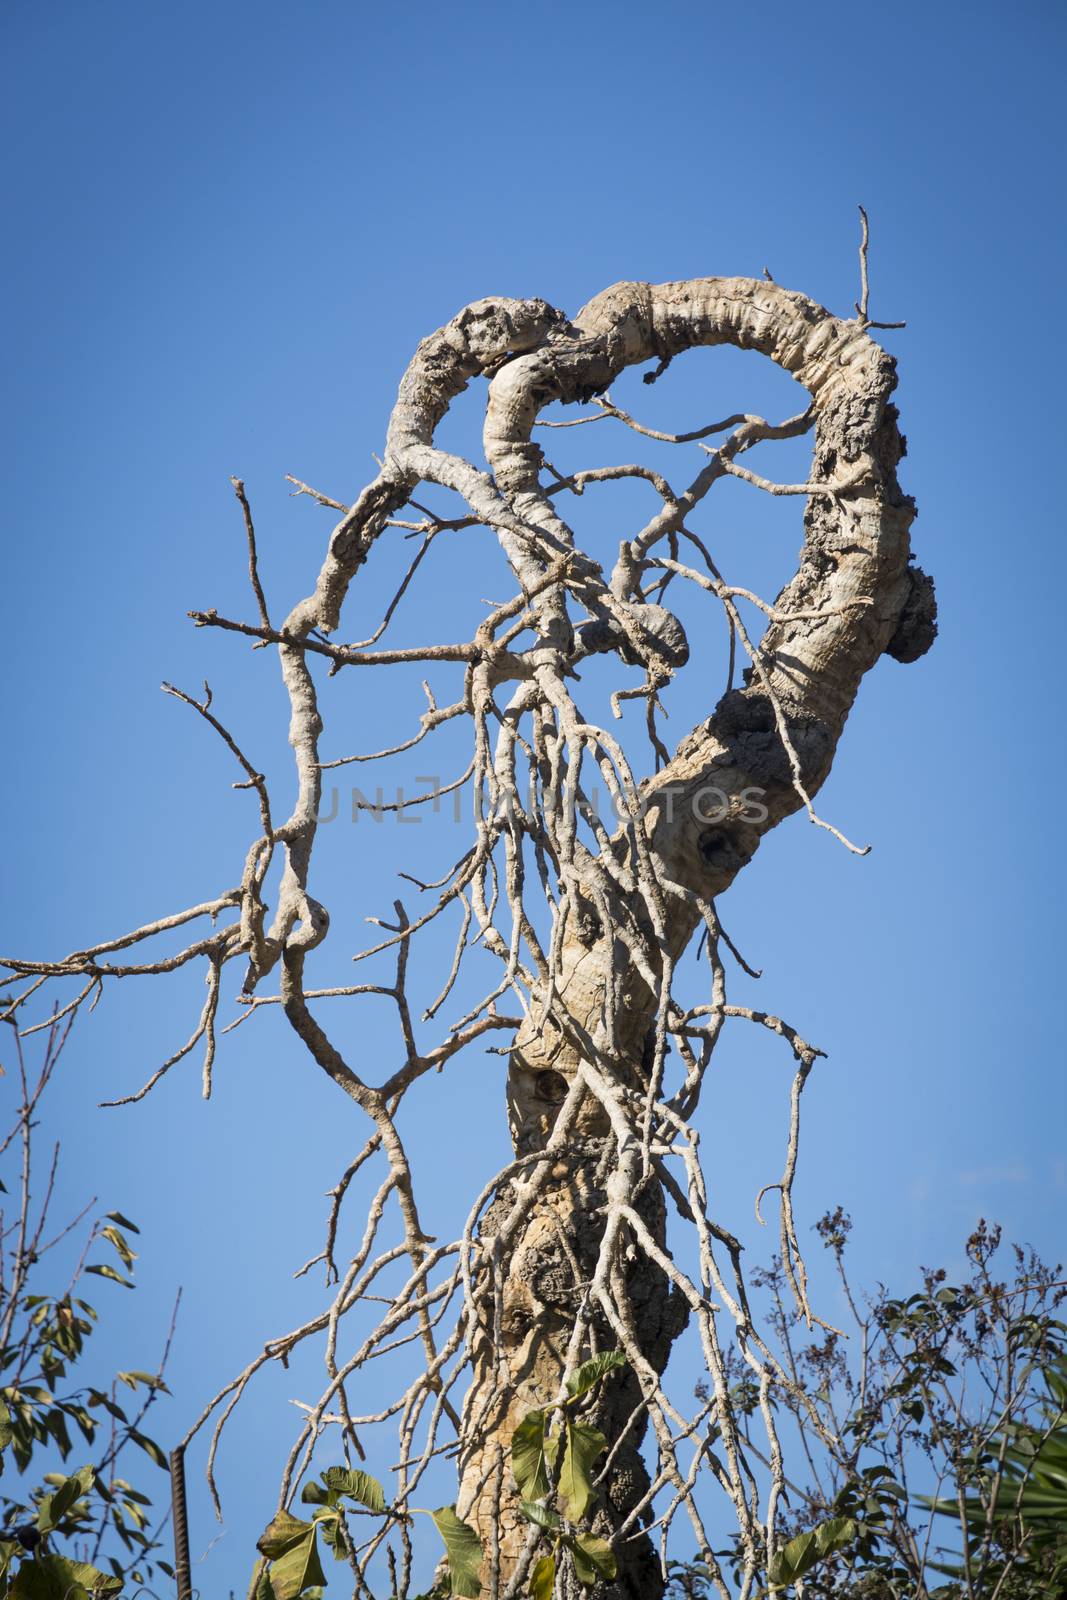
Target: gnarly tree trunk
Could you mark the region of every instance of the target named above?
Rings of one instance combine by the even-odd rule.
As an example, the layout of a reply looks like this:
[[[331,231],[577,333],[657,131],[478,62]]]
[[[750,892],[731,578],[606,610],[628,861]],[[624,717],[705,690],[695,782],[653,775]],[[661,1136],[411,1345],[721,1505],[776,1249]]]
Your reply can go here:
[[[904,449],[893,405],[894,363],[857,322],[843,322],[810,301],[772,284],[746,280],[701,280],[663,285],[621,283],[592,300],[567,331],[506,365],[492,383],[484,440],[496,482],[520,517],[571,543],[538,482],[542,457],[530,434],[540,410],[553,400],[577,401],[602,392],[624,367],[657,357],[663,363],[691,346],[725,344],[761,351],[794,376],[810,393],[816,428],[810,483],[835,487],[808,495],[800,568],[776,601],[776,613],[761,644],[757,669],[683,740],[670,764],[645,786],[646,832],[656,875],[706,902],[725,891],[770,829],[819,791],[862,678],[884,652],[906,662],[926,650],[934,634],[932,586],[908,561],[913,504],[899,489],[894,469]],[[604,1214],[604,1114],[587,1098],[575,1132],[589,1144],[579,1160],[561,1164],[508,1254],[502,1293],[503,1350],[493,1348],[493,1328],[482,1327],[468,1406],[459,1511],[475,1521],[505,1580],[519,1558],[529,1528],[519,1511],[507,1460],[510,1437],[522,1415],[557,1398],[576,1310],[597,1261]],[[516,1036],[507,1095],[515,1149],[520,1156],[543,1148],[582,1057],[574,1033],[594,1033],[609,975],[625,956],[592,917],[570,923],[562,951],[559,1002],[579,1027],[569,1035],[529,1024]],[[637,1255],[617,1267],[638,1347],[660,1373],[685,1318],[658,1267]],[[615,1456],[593,1526],[610,1533],[644,1491],[649,1479],[640,1455],[643,1426],[634,1426]],[[616,1030],[618,1073],[638,1085],[657,996],[634,974]],[[651,1600],[664,1589],[650,1540],[621,1543],[618,1578],[595,1589],[597,1600]],[[610,1440],[619,1437],[641,1395],[633,1372],[618,1375],[604,1388],[596,1420]],[[670,955],[681,955],[700,919],[675,898],[669,931]],[[643,1219],[658,1242],[664,1238],[664,1197],[652,1181],[641,1192]],[[708,785],[729,797],[727,816],[709,826],[693,802]],[[504,1192],[483,1220],[482,1241],[488,1250],[510,1203]],[[477,1418],[504,1362],[507,1397]],[[755,821],[746,791],[761,790],[766,816]],[[616,1342],[602,1320],[597,1328],[601,1348]],[[490,1488],[499,1482],[503,1496],[499,1521]]]
[[[693,1062],[681,1100],[659,1093],[668,1030],[688,1026],[671,996],[672,968],[702,921],[717,938],[713,905],[772,827],[810,801],[825,780],[861,679],[883,653],[912,661],[934,637],[933,588],[909,560],[911,504],[895,480],[902,444],[891,403],[895,363],[869,338],[863,318],[847,322],[767,281],[712,279],[662,285],[616,284],[571,321],[542,301],[476,301],[420,345],[402,381],[379,474],[337,524],[314,591],[274,630],[255,580],[262,627],[195,612],[195,621],[278,644],[299,788],[289,819],[273,823],[265,784],[206,705],[190,701],[225,738],[260,797],[262,830],[249,849],[238,889],[56,963],[5,961],[29,985],[19,1004],[48,976],[89,978],[74,1009],[107,979],[208,961],[208,996],[197,1031],[132,1100],[205,1038],[205,1091],[209,1090],[221,969],[243,956],[248,997],[275,968],[285,1014],[318,1065],[371,1119],[375,1131],[348,1174],[379,1150],[389,1165],[357,1260],[368,1284],[396,1251],[370,1259],[387,1198],[395,1192],[412,1274],[350,1364],[355,1370],[417,1333],[427,1362],[403,1399],[395,1525],[433,1452],[440,1416],[456,1420],[447,1390],[471,1358],[473,1375],[461,1422],[459,1514],[478,1524],[492,1594],[516,1596],[533,1546],[510,1469],[509,1442],[524,1414],[558,1405],[563,1378],[588,1351],[623,1344],[630,1364],[594,1394],[592,1416],[612,1444],[593,1527],[617,1538],[618,1575],[591,1600],[654,1600],[664,1587],[651,1542],[630,1522],[649,1487],[641,1450],[647,1415],[678,1488],[659,1377],[688,1310],[700,1328],[726,1466],[712,1465],[737,1510],[749,1589],[773,1552],[777,1473],[762,1524],[750,1507],[710,1304],[713,1292],[728,1302],[748,1354],[758,1338],[717,1274],[694,1147],[686,1155],[689,1200],[668,1182],[672,1203],[688,1206],[700,1243],[700,1287],[665,1254],[666,1200],[658,1165],[699,1093],[701,1068]],[[420,735],[457,713],[473,718],[475,792],[488,782],[495,814],[477,813],[475,846],[443,880],[437,907],[384,942],[399,947],[394,997],[405,1041],[404,1063],[377,1087],[358,1075],[308,1006],[304,961],[329,932],[329,911],[311,895],[310,873],[322,785],[321,718],[309,652],[341,665],[417,659],[465,662],[464,700],[426,713]],[[815,421],[800,567],[779,597],[742,687],[729,692],[636,796],[625,757],[606,732],[584,722],[566,683],[583,657],[601,649],[645,666],[648,695],[685,661],[688,647],[678,619],[643,596],[642,573],[671,566],[652,546],[682,529],[689,510],[752,442],[804,432]],[[808,414],[778,428],[745,418],[681,497],[657,478],[662,512],[622,548],[610,579],[575,543],[539,478],[544,461],[530,434],[543,406],[601,395],[627,365],[724,343],[761,352],[795,377],[812,399]],[[378,536],[423,480],[458,491],[473,522],[495,530],[519,580],[520,594],[483,621],[469,644],[377,654],[329,643],[350,584]],[[437,1249],[422,1227],[396,1113],[411,1085],[491,1026],[513,1026],[492,1004],[508,982],[533,997],[509,1059],[508,1106],[516,1156],[481,1221],[477,1240]],[[417,1051],[403,981],[411,935],[460,898],[505,970],[504,980],[436,1051]],[[497,801],[515,799],[515,749],[521,738],[531,768],[577,785],[588,754],[626,795],[627,824],[593,856],[557,797],[534,817],[497,816]],[[451,403],[475,376],[492,377],[484,435],[489,474],[435,446],[435,432]],[[532,840],[558,873],[548,956],[523,904],[522,848]],[[223,910],[238,915],[163,961],[114,965],[101,958]],[[294,1472],[342,1378],[332,1381],[285,1468],[279,1505],[287,1505]],[[285,855],[273,918],[266,926],[265,878],[279,849]],[[447,1308],[462,1278],[463,1306],[438,1346],[435,1305]],[[279,1356],[328,1321],[333,1362],[334,1312],[276,1343]],[[413,1433],[431,1395],[433,1416],[420,1454]],[[511,914],[511,945],[493,921],[498,897]],[[794,1040],[798,1089],[814,1053]],[[428,1276],[456,1251],[462,1261],[442,1284]],[[690,571],[729,607],[734,590]],[[784,1375],[753,1357],[764,1390]],[[510,681],[515,696],[502,714],[493,691]],[[700,801],[709,789],[721,814],[711,823]],[[565,1569],[561,1589],[572,1600],[576,1579]],[[782,1181],[783,1231],[788,1227],[788,1182]],[[590,619],[572,627],[569,600]],[[489,723],[503,727],[493,754]]]

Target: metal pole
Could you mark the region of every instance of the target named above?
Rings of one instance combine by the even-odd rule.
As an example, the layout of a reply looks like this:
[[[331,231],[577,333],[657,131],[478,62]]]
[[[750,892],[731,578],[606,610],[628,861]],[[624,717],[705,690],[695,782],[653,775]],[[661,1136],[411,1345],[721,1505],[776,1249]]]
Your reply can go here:
[[[177,1586],[177,1600],[192,1600],[191,1575],[184,1466],[184,1447],[179,1447],[171,1452],[169,1462],[172,1498],[172,1512],[175,1560],[175,1574]]]

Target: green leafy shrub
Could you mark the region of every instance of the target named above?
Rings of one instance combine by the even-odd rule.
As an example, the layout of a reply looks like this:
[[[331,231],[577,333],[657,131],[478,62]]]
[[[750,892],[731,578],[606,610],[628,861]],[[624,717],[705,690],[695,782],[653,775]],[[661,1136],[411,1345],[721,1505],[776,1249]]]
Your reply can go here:
[[[118,1595],[131,1583],[145,1593],[158,1572],[172,1577],[172,1568],[158,1557],[160,1528],[151,1526],[152,1498],[125,1474],[128,1462],[144,1456],[157,1468],[167,1468],[163,1450],[143,1429],[146,1414],[166,1387],[162,1373],[167,1351],[157,1371],[120,1370],[106,1389],[81,1380],[78,1368],[98,1327],[98,1312],[81,1291],[92,1277],[132,1291],[136,1254],[129,1240],[138,1227],[117,1210],[90,1221],[85,1214],[53,1230],[49,1216],[59,1149],[53,1152],[40,1199],[35,1193],[37,1168],[34,1138],[37,1111],[68,1034],[55,1023],[46,1031],[43,1056],[36,1074],[30,1074],[19,1034],[12,1029],[14,1072],[21,1092],[17,1117],[0,1150],[17,1174],[0,1183],[0,1505],[0,1597],[16,1600],[73,1600]],[[80,1241],[76,1263],[58,1291],[47,1284],[55,1246]]]

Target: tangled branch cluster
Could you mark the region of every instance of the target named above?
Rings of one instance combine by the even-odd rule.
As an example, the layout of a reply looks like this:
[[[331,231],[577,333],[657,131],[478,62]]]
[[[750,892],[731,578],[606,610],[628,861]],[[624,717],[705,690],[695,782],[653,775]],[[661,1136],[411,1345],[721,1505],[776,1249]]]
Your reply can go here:
[[[517,1421],[532,1405],[551,1406],[582,1359],[613,1343],[629,1364],[615,1382],[629,1418],[611,1433],[598,1524],[618,1551],[658,1530],[662,1550],[673,1517],[684,1510],[720,1593],[729,1594],[704,1523],[697,1487],[709,1473],[733,1504],[748,1595],[775,1551],[784,1474],[771,1393],[794,1385],[750,1317],[737,1240],[711,1218],[694,1114],[726,1020],[742,1019],[780,1035],[796,1060],[785,1159],[778,1183],[781,1259],[802,1317],[812,1321],[791,1205],[803,1085],[819,1052],[779,1018],[727,1002],[726,960],[733,952],[715,901],[779,819],[813,807],[861,676],[884,651],[912,660],[933,637],[929,582],[908,563],[911,504],[897,489],[893,362],[868,337],[866,311],[847,323],[771,282],[715,279],[665,285],[617,284],[571,321],[541,300],[476,301],[420,345],[402,381],[379,473],[349,508],[294,479],[297,491],[341,512],[313,592],[275,626],[259,579],[253,518],[239,480],[258,622],[193,612],[194,621],[276,645],[289,700],[298,797],[287,820],[276,821],[266,781],[204,698],[174,690],[227,744],[259,802],[260,823],[237,885],[202,903],[56,962],[6,960],[13,1015],[50,979],[82,981],[61,1015],[95,1002],[107,981],[206,964],[207,996],[190,1038],[126,1102],[140,1098],[199,1045],[210,1095],[225,968],[243,963],[239,1024],[265,1005],[279,1005],[312,1059],[369,1119],[368,1139],[333,1191],[322,1263],[337,1292],[322,1313],[269,1345],[205,1407],[188,1438],[214,1418],[208,1476],[226,1423],[257,1371],[322,1335],[328,1383],[305,1419],[283,1472],[280,1505],[296,1490],[324,1428],[337,1425],[347,1463],[374,1426],[393,1424],[400,1438],[391,1514],[348,1551],[358,1593],[368,1593],[370,1563],[387,1548],[398,1596],[409,1592],[412,1556],[406,1509],[434,1459],[459,1453],[459,1512],[477,1523],[486,1553],[485,1586],[493,1597],[523,1592],[541,1533],[518,1515],[506,1448]],[[394,953],[391,982],[308,987],[305,969],[331,924],[312,877],[324,769],[403,754],[459,718],[470,722],[471,843],[439,881],[417,885],[430,907],[411,919],[402,904],[361,959]],[[508,1094],[516,1158],[474,1200],[461,1236],[442,1246],[425,1230],[397,1112],[422,1077],[495,1030],[513,1034]],[[646,428],[611,400],[610,384],[626,366],[654,359],[657,373],[686,348],[721,343],[763,351],[808,388],[809,407],[780,425],[742,414],[673,436]],[[432,542],[448,530],[489,528],[507,555],[518,590],[460,644],[375,649]],[[461,697],[441,706],[430,689],[417,733],[388,750],[324,762],[316,656],[341,669],[410,663],[462,665]],[[691,519],[716,482],[732,475],[761,492],[805,497],[805,547],[798,572],[773,604],[726,581]],[[658,733],[659,694],[689,657],[685,631],[664,602],[672,584],[693,584],[723,609],[731,644],[730,682],[714,713],[671,756]],[[618,428],[707,455],[684,490],[639,463],[559,474],[532,435],[547,404],[597,402],[593,411],[552,426]],[[407,973],[414,940],[450,910],[460,920],[451,967],[421,1021],[440,1013],[475,942],[498,960],[497,982],[429,1049],[418,1042]],[[656,498],[654,514],[622,542],[610,572],[579,547],[561,509],[570,498],[617,479],[641,480]],[[348,588],[387,527],[419,536],[418,550],[377,631],[357,644],[332,642]],[[338,1049],[318,1001],[371,994],[392,999],[400,1035],[399,1064],[375,1086]],[[591,656],[614,657],[627,674],[610,703],[643,700],[652,772],[642,778],[616,736],[582,710],[577,668]],[[437,447],[434,433],[453,400],[477,377],[489,380],[484,469]],[[662,1384],[667,1352],[686,1312],[697,1325],[711,1388],[692,1417]],[[774,484],[741,464],[753,445],[815,431],[814,456],[806,482]],[[721,1312],[757,1387],[766,1439],[755,1465],[731,1403]],[[376,1160],[382,1168],[358,1249],[346,1265],[335,1260],[340,1212],[356,1176]],[[421,1352],[417,1376],[385,1405],[366,1405],[370,1364],[409,1344]],[[643,1275],[675,1309],[675,1325],[650,1337],[634,1302]],[[699,933],[709,973],[705,997],[678,994],[678,962]],[[667,1245],[664,1196],[694,1235],[696,1267],[686,1271]],[[728,805],[713,828],[686,801],[711,775]],[[422,483],[458,494],[463,513],[446,521],[414,499]],[[172,955],[151,959],[152,940],[206,919],[212,926]],[[533,1281],[547,1249],[571,1278],[554,1297]],[[354,1344],[343,1331],[354,1308],[374,1308],[371,1329]],[[634,1464],[648,1420],[657,1450],[652,1474]],[[605,787],[621,824],[608,832],[592,787]],[[765,634],[754,640],[742,612],[749,603],[764,617]],[[381,1243],[398,1212],[403,1240]],[[764,799],[755,817],[744,796],[755,786]],[[748,659],[742,681],[733,681],[736,649]]]

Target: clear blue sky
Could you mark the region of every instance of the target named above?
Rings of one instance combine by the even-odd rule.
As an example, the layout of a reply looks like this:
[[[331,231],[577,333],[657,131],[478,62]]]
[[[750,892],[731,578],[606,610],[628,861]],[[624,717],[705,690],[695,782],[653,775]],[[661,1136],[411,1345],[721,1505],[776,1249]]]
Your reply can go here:
[[[7,220],[4,547],[4,949],[53,957],[233,884],[255,814],[202,725],[157,689],[211,678],[221,712],[286,793],[285,708],[272,655],[191,628],[189,607],[252,616],[229,473],[245,477],[258,517],[263,575],[277,614],[309,588],[329,525],[317,508],[286,498],[285,471],[348,499],[371,473],[398,378],[417,340],[481,294],[539,295],[570,311],[616,279],[771,273],[845,315],[856,295],[857,201],[872,215],[872,314],[909,325],[886,339],[900,358],[905,487],[917,497],[916,550],[937,581],[943,630],[933,653],[914,667],[883,661],[864,687],[821,809],[876,848],[860,862],[797,818],[768,843],[721,909],[764,980],[737,992],[780,1012],[830,1053],[811,1082],[798,1210],[806,1223],[840,1200],[854,1213],[860,1274],[904,1287],[917,1262],[959,1264],[961,1240],[982,1213],[1056,1258],[1066,1245],[1062,1018],[1061,621],[1065,537],[1061,488],[1063,7],[1048,0],[861,8],[847,3],[461,5],[8,0],[1,22]],[[284,1030],[262,1016],[225,1042],[209,1107],[187,1062],[141,1107],[104,1113],[95,1102],[134,1088],[187,1034],[201,979],[124,984],[76,1034],[50,1117],[66,1148],[64,1199],[96,1193],[143,1224],[142,1288],[114,1308],[116,1360],[150,1366],[176,1284],[186,1289],[163,1442],[269,1337],[318,1308],[322,1287],[287,1275],[317,1248],[328,1188],[364,1132]],[[237,1423],[221,1469],[231,1521],[198,1577],[213,1596],[242,1586],[298,1398],[314,1398],[312,1375],[271,1380]],[[452,848],[453,832],[336,827],[320,868],[335,930],[316,979],[346,982],[367,915],[389,913],[399,864],[417,872]],[[751,1193],[779,1160],[781,1125],[761,1127],[767,1105],[784,1115],[788,1062],[742,1033],[724,1051],[716,1113],[731,1152],[715,1178],[722,1218],[751,1237]],[[478,1054],[429,1087],[410,1135],[427,1152],[450,1224],[473,1172],[491,1169],[503,1150],[501,1060]],[[798,510],[736,496],[715,509],[734,579],[773,590],[795,555]],[[453,544],[398,619],[397,640],[458,636],[502,573]],[[669,426],[784,398],[789,384],[726,358],[639,396]],[[331,755],[383,744],[418,717],[417,681],[340,677],[330,691]],[[356,1062],[394,1059],[387,1016],[371,1010],[338,1024]],[[385,554],[346,614],[345,636],[366,632],[399,556]],[[191,1461],[196,1554],[215,1532]],[[462,770],[458,748],[387,777]],[[670,724],[674,739],[701,713],[698,685]]]

